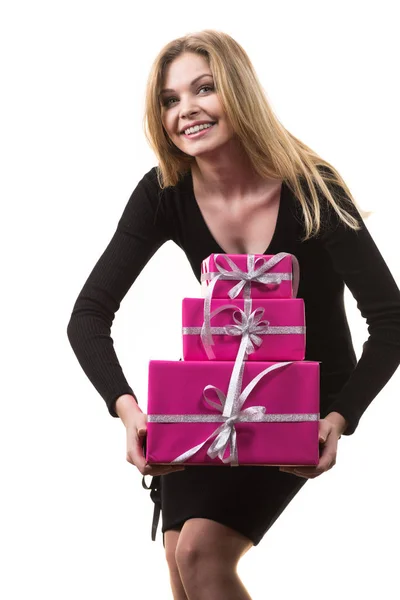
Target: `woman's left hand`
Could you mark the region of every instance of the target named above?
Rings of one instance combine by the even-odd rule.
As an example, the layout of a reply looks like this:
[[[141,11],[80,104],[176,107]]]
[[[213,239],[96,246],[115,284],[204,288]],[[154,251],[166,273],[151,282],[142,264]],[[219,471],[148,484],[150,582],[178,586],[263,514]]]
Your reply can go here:
[[[336,463],[336,459],[338,440],[341,436],[338,426],[333,423],[329,420],[325,418],[319,420],[319,442],[322,447],[322,451],[318,465],[311,467],[304,466],[292,467],[279,467],[280,471],[291,473],[301,477],[310,478],[314,478],[331,469]]]

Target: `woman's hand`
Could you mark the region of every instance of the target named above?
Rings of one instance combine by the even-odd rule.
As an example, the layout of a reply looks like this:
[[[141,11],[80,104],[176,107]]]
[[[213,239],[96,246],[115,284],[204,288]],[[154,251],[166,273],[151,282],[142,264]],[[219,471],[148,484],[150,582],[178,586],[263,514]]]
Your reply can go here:
[[[143,448],[147,433],[147,415],[138,410],[126,425],[126,429],[127,439],[126,437],[127,449],[126,460],[138,468],[141,474],[153,476],[162,475],[172,472],[184,470],[185,466],[159,465],[149,465],[146,461]]]
[[[147,416],[140,408],[134,396],[129,394],[125,394],[116,399],[115,410],[123,422],[126,428],[126,460],[130,463],[136,466],[142,475],[147,475],[154,476],[166,474],[172,472],[184,470],[185,466],[159,465],[149,465],[146,461],[144,452],[144,448],[147,432]]]
[[[319,442],[322,447],[322,451],[318,465],[314,467],[301,466],[297,467],[279,467],[280,471],[291,473],[308,479],[316,477],[329,470],[336,464],[336,460],[338,440],[341,436],[341,434],[344,429],[328,418],[319,420]]]

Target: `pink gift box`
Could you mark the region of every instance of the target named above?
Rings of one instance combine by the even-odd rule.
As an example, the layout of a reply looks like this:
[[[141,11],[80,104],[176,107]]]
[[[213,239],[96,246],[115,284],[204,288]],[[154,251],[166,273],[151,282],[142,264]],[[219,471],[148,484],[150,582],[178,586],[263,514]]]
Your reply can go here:
[[[231,260],[241,272],[248,273],[251,262],[255,261],[254,267],[256,270],[276,255],[222,254],[212,254],[207,258],[203,260],[201,266],[201,278],[202,294],[205,298],[209,292],[209,286],[213,283],[211,277],[218,275],[218,279],[213,287],[212,298],[228,298],[230,292],[240,280],[240,278],[226,280],[222,278],[227,274],[221,273],[221,269],[232,272]],[[297,259],[289,254],[268,270],[267,274],[275,281],[264,283],[257,281],[249,281],[246,285],[250,290],[251,297],[260,299],[273,298],[292,298],[297,295],[298,277],[298,266]],[[245,285],[235,297],[245,298]],[[278,282],[280,277],[282,281]]]
[[[229,425],[227,418],[222,416],[223,404],[223,394],[227,395],[234,362],[230,361],[192,361],[149,361],[148,412],[146,461],[151,464],[221,465],[225,464],[220,456],[211,458],[207,452],[216,438],[213,434],[218,428]],[[261,416],[270,422],[238,422],[231,424],[232,437],[236,434],[237,459],[239,465],[317,465],[319,461],[319,363],[310,361],[283,363],[245,361],[241,392],[257,376],[269,368],[277,369],[264,375],[250,392],[241,409],[241,414],[250,407],[265,407],[265,415]],[[181,455],[201,446],[192,456],[184,460],[177,460]],[[223,455],[224,460],[232,456],[231,440]],[[210,387],[205,390],[206,386],[215,386],[219,391]],[[210,405],[207,399],[215,404]]]
[[[248,314],[256,312],[252,320],[254,333],[250,337],[255,351],[247,355],[247,360],[256,361],[270,361],[303,360],[305,356],[305,314],[304,301],[300,299],[254,299],[249,301],[252,306]],[[244,313],[245,299],[211,299],[211,313],[223,307],[228,306],[232,307],[215,314],[210,320],[211,332],[214,343],[212,347],[215,360],[235,361],[242,338],[239,327],[233,330],[230,335],[225,328],[230,325],[243,324],[246,317]],[[201,338],[201,331],[204,321],[204,299],[198,298],[184,298],[182,302],[182,319],[183,357],[185,361],[203,361],[209,359]],[[262,345],[257,346],[257,336]],[[267,327],[262,327],[267,320]]]

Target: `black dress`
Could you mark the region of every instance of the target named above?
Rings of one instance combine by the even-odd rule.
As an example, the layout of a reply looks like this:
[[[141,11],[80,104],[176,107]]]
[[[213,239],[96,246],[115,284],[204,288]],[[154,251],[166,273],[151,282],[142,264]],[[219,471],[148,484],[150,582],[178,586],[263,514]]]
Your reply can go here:
[[[400,362],[400,292],[381,255],[356,209],[351,208],[361,225],[360,231],[354,231],[343,224],[325,201],[321,199],[323,226],[319,235],[305,242],[300,241],[304,231],[301,206],[287,185],[283,182],[276,226],[271,243],[263,254],[293,253],[300,262],[300,283],[298,297],[305,300],[307,336],[305,360],[321,361],[320,407],[321,419],[334,410],[343,415],[349,424],[344,436],[353,434],[365,410],[394,373]],[[110,333],[112,322],[122,300],[150,258],[168,240],[173,240],[185,253],[198,280],[202,260],[212,253],[224,253],[208,229],[194,195],[192,176],[190,170],[176,186],[160,191],[154,166],[136,186],[125,208],[112,238],[87,279],[74,305],[67,332],[72,347],[84,371],[106,403],[111,416],[118,417],[113,406],[120,395],[134,393],[126,380],[114,349]],[[234,528],[257,544],[307,480],[292,474],[279,471],[279,467],[239,466],[221,466],[215,467],[187,466],[185,470],[153,478],[151,495],[156,511],[162,509],[162,531],[180,528],[187,519],[198,517],[209,518]],[[369,337],[357,364],[344,307],[344,284],[350,289],[368,326]]]

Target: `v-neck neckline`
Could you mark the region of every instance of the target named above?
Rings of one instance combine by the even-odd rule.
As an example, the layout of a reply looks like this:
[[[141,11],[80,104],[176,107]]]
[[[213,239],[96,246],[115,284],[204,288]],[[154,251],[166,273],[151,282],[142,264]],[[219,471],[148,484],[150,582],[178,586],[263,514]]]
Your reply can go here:
[[[222,254],[229,254],[219,244],[213,235],[204,217],[197,200],[194,191],[193,177],[190,169],[188,173],[189,188],[193,204],[198,215],[203,228],[212,244],[216,248],[216,252]],[[269,244],[262,254],[265,255],[271,252],[279,236],[285,200],[286,189],[285,182],[282,180],[280,195],[278,212],[274,230]]]

